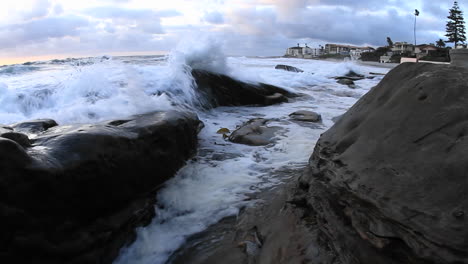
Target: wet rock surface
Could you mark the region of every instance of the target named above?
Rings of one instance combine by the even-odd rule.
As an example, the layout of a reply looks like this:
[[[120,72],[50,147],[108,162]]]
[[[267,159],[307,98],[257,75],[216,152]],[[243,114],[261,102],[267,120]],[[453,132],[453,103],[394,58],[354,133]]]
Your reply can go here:
[[[468,263],[468,218],[454,216],[454,212],[468,210],[467,189],[468,159],[463,155],[468,149],[468,145],[465,136],[468,125],[468,84],[468,70],[454,70],[442,65],[420,64],[403,64],[389,73],[380,84],[369,92],[327,131],[318,142],[310,162],[310,171],[301,178],[299,185],[306,186],[295,195],[296,199],[303,199],[310,212],[317,215],[318,230],[342,263]]]
[[[236,143],[249,145],[254,146],[261,146],[270,144],[274,142],[275,133],[282,129],[281,127],[273,126],[268,126],[269,119],[258,118],[256,119],[252,119],[245,123],[239,128],[232,133],[229,137],[229,141]]]
[[[279,87],[263,83],[255,84],[246,83],[232,78],[226,75],[214,73],[202,70],[192,70],[192,74],[197,85],[198,91],[202,93],[205,99],[202,106],[209,108],[219,106],[261,105],[264,106],[278,103],[287,102],[289,97],[290,98],[297,96],[297,95]]]
[[[89,125],[53,126],[38,134],[31,142],[32,147],[24,147],[10,139],[0,137],[0,218],[2,222],[0,226],[0,259],[2,263],[111,263],[122,246],[133,239],[135,228],[149,223],[154,215],[154,190],[173,175],[196,151],[198,133],[201,123],[195,114],[172,111],[133,116],[123,120],[117,120]],[[14,130],[32,126],[14,125]]]
[[[321,115],[315,112],[311,111],[304,110],[301,110],[294,112],[289,115],[291,119],[298,121],[309,122],[320,122],[322,119]]]
[[[39,120],[34,120],[23,122],[18,123],[11,125],[11,129],[12,127],[16,132],[20,132],[29,134],[33,134],[43,132],[50,128],[54,127],[59,125],[54,120],[50,119],[37,119]]]
[[[299,73],[300,72],[304,72],[304,71],[296,67],[294,67],[292,66],[279,64],[275,66],[275,69],[288,71],[291,72],[295,72]]]

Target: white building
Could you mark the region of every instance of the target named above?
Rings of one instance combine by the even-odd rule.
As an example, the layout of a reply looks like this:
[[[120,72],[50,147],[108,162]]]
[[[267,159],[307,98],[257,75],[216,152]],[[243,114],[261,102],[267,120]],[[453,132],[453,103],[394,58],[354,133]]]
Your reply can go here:
[[[398,55],[407,53],[410,54],[414,54],[414,45],[410,44],[406,42],[395,42],[392,48],[391,49],[393,53]]]
[[[311,48],[307,46],[307,43],[304,47],[300,47],[298,43],[298,47],[291,47],[287,49],[285,56],[289,57],[304,58],[310,58],[317,57],[323,54],[323,49],[317,48]]]
[[[357,56],[360,57],[360,55],[364,52],[373,52],[375,48],[369,47],[361,47],[348,45],[336,44],[326,44],[325,47],[325,52],[328,54],[336,54],[347,55],[351,55],[352,58]]]

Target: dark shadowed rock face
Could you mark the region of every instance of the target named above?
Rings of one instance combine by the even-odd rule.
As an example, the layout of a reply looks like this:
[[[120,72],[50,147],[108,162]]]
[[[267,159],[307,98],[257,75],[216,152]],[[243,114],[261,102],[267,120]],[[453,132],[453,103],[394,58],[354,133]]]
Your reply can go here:
[[[193,70],[192,74],[197,85],[198,90],[202,96],[202,103],[204,107],[229,106],[252,105],[270,105],[278,103],[287,102],[289,97],[294,97],[294,94],[283,89],[275,86],[262,83],[256,84],[250,84],[237,80],[225,75],[210,72],[202,70]]]
[[[468,263],[468,155],[468,70],[440,65],[407,63],[399,66],[390,72],[379,85],[374,88],[360,100],[321,137],[310,160],[310,172],[302,177],[300,184],[303,188],[295,196],[305,198],[308,205],[317,217],[318,226],[323,238],[333,249],[343,263]]]
[[[127,119],[88,125],[56,126],[45,131],[32,140],[32,146],[26,149],[12,140],[0,137],[0,218],[2,222],[0,226],[0,263],[110,263],[117,254],[120,247],[133,238],[135,227],[148,224],[154,214],[154,196],[151,192],[170,177],[194,154],[197,144],[197,136],[201,123],[195,114],[168,111],[134,116]]]

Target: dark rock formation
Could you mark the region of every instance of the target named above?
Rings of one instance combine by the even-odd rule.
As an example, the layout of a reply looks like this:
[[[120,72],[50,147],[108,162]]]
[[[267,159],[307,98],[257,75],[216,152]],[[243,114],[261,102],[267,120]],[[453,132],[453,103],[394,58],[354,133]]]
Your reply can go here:
[[[320,137],[310,162],[310,173],[306,173],[299,184],[304,187],[295,197],[303,200],[311,214],[317,214],[318,229],[323,240],[331,247],[341,263],[468,263],[468,219],[465,215],[468,210],[468,155],[468,139],[468,70],[459,68],[455,69],[442,65],[408,63],[399,66],[390,72],[379,85],[374,88],[355,105],[329,130]]]
[[[238,129],[233,132],[229,137],[229,140],[235,143],[257,146],[267,145],[274,142],[275,133],[281,129],[280,127],[272,127],[266,126],[269,120],[260,118],[250,120],[244,124]]]
[[[338,78],[337,83],[344,85],[348,85],[348,86],[356,84],[353,82],[355,81],[345,78],[341,78],[343,79],[339,79]]]
[[[5,131],[0,128],[0,137],[9,139],[14,141],[24,147],[30,147],[31,145],[30,141],[27,135],[21,133],[10,131]]]
[[[350,88],[354,89],[357,87],[354,82],[355,81],[361,80],[366,78],[364,75],[358,74],[353,71],[349,71],[346,75],[342,76],[335,77],[333,78],[337,80],[337,83],[344,85],[346,85]]]
[[[0,138],[0,218],[2,222],[0,226],[0,263],[110,263],[123,245],[133,239],[135,227],[148,224],[154,215],[154,196],[151,192],[170,177],[194,154],[197,144],[197,135],[201,123],[194,114],[170,111],[139,115],[125,119],[90,125],[75,125],[50,128],[32,140],[32,147],[24,148],[10,139]]]
[[[23,122],[17,123],[10,126],[15,130],[15,131],[29,134],[33,134],[42,132],[52,127],[54,127],[58,125],[55,120],[47,119],[37,119],[39,120],[34,120]]]
[[[338,115],[340,116],[336,116],[331,119],[334,123],[338,122],[342,117],[344,115]]]
[[[228,106],[251,105],[269,105],[288,101],[288,97],[294,97],[294,94],[283,89],[275,86],[262,83],[256,84],[251,84],[236,80],[228,76],[207,71],[201,70],[193,70],[192,74],[199,90],[205,99],[202,103],[204,107]]]
[[[275,69],[283,70],[293,72],[304,72],[304,71],[298,68],[292,66],[286,65],[282,65],[280,64],[275,66]]]
[[[315,112],[311,111],[304,110],[300,110],[292,113],[289,115],[291,119],[299,121],[308,122],[319,122],[322,120],[321,115]]]

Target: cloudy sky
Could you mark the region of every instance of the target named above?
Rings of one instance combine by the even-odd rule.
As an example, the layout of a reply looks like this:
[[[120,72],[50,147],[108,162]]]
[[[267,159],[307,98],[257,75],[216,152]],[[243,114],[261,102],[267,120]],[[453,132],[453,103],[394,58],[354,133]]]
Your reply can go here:
[[[75,56],[150,54],[160,54],[169,52],[182,39],[199,38],[207,36],[221,41],[227,53],[231,55],[283,55],[287,46],[293,46],[297,43],[306,43],[314,47],[328,43],[344,43],[358,45],[385,45],[387,35],[395,41],[404,41],[413,42],[414,8],[419,9],[421,13],[418,19],[418,43],[428,43],[443,38],[448,10],[453,4],[453,0],[2,0],[0,11],[0,64],[38,59]],[[458,0],[462,10],[468,12],[468,0]]]

